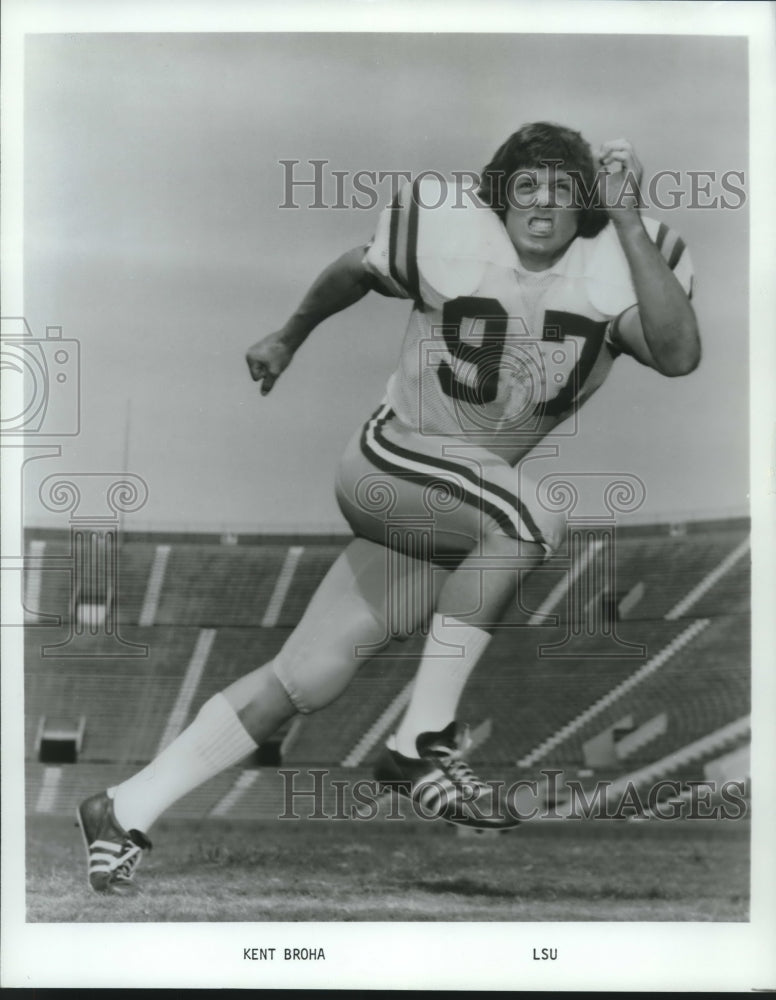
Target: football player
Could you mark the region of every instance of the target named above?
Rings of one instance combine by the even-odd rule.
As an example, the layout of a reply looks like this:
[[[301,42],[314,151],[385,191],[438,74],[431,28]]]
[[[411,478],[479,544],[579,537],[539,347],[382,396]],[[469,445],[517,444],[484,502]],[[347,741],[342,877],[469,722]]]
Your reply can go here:
[[[484,170],[476,197],[433,176],[407,184],[381,216],[372,242],[347,252],[322,272],[286,324],[248,349],[247,364],[263,395],[270,391],[307,337],[323,320],[363,298],[370,291],[413,301],[399,362],[379,407],[354,436],[337,471],[336,496],[356,538],[335,561],[279,655],[207,701],[189,727],[149,765],[123,783],[82,802],[77,812],[87,846],[90,887],[103,893],[131,892],[133,875],[155,820],[176,800],[223,769],[243,759],[292,715],[317,711],[339,697],[362,662],[385,648],[392,637],[422,630],[426,639],[409,706],[378,760],[376,777],[449,821],[481,827],[509,827],[518,823],[465,761],[456,710],[464,686],[515,594],[522,572],[538,566],[558,545],[566,529],[562,518],[542,506],[520,460],[601,386],[618,355],[626,354],[668,376],[686,375],[698,365],[701,347],[691,300],[692,266],[681,236],[641,215],[637,197],[642,168],[628,140],[604,142],[596,157],[579,133],[553,124],[534,122],[510,136]]]

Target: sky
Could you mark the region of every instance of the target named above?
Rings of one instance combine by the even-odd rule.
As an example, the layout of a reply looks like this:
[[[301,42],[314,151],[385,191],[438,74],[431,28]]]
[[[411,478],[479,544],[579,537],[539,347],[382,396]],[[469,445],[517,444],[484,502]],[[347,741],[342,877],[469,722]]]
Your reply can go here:
[[[37,499],[39,481],[54,472],[132,472],[148,484],[148,503],[127,521],[127,528],[206,531],[347,530],[333,497],[334,468],[349,438],[377,405],[397,358],[409,311],[408,303],[373,295],[326,322],[310,337],[270,396],[262,399],[243,362],[247,346],[285,321],[317,273],[340,253],[369,239],[390,188],[378,185],[379,204],[372,209],[312,209],[306,188],[298,191],[299,209],[283,209],[285,160],[300,160],[297,176],[312,177],[311,159],[326,159],[327,201],[335,202],[333,170],[480,170],[504,138],[524,122],[549,119],[576,128],[594,145],[623,135],[632,141],[649,176],[660,170],[679,170],[684,200],[690,195],[690,171],[748,171],[746,38],[648,35],[348,34],[337,33],[41,34],[26,39],[24,143],[24,312],[37,338],[52,324],[80,343],[80,434],[63,443],[62,457],[31,464],[25,485],[25,521],[34,525],[66,526]],[[695,303],[705,348],[702,366],[686,379],[665,379],[627,359],[620,359],[604,388],[582,410],[579,436],[561,452],[562,469],[633,473],[645,482],[648,497],[636,517],[644,521],[746,514],[748,486],[748,203],[736,208],[649,210],[684,235],[696,267]]]

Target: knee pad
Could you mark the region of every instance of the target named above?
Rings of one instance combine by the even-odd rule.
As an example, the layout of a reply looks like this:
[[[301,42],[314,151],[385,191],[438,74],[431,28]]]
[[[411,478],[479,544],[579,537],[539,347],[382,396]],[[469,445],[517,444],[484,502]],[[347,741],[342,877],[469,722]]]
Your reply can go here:
[[[430,588],[419,579],[426,565],[395,554],[371,542],[357,538],[337,559],[320,585],[299,623],[275,659],[274,670],[297,710],[306,714],[326,706],[342,693],[359,667],[386,646],[391,639],[411,630],[431,612],[427,592]]]
[[[276,675],[296,709],[302,714],[309,714],[328,706],[345,691],[360,664],[354,657],[330,655],[332,650],[321,650],[311,655],[299,655],[294,649],[288,650],[284,649],[274,658],[273,667]]]
[[[382,552],[370,543],[354,541],[336,560],[313,596],[301,619],[274,660],[274,671],[298,711],[307,714],[326,706],[341,694],[360,665],[370,658],[370,648],[378,648],[386,633],[386,623],[381,611],[381,594],[384,577]]]

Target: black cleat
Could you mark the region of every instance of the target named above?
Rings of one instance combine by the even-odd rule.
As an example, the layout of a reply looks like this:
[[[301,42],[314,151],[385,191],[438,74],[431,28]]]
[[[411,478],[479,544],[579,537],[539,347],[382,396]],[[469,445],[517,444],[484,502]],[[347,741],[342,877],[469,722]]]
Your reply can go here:
[[[375,765],[374,776],[383,791],[393,790],[413,801],[417,814],[427,818],[441,818],[449,823],[480,830],[505,830],[519,826],[519,819],[507,809],[503,797],[498,795],[500,782],[488,783],[479,778],[462,756],[467,736],[459,738],[457,725],[454,721],[442,731],[421,734],[416,741],[419,758],[407,757],[388,746],[384,747]]]
[[[83,801],[77,809],[76,816],[84,838],[87,854],[89,887],[94,891],[105,894],[128,895],[138,891],[133,879],[135,870],[142,857],[142,851],[151,849],[151,842],[143,833],[134,829],[127,831],[122,828],[115,819],[112,800],[104,791]]]

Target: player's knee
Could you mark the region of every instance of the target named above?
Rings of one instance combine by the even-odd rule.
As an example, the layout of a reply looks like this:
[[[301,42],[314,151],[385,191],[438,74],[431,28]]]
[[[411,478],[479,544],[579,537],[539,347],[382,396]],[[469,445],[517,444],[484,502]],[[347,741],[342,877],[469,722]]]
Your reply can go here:
[[[516,538],[499,532],[483,535],[477,553],[491,566],[494,560],[505,568],[524,569],[530,569],[544,562],[554,551],[543,536],[539,538]]]
[[[566,535],[567,521],[564,513],[546,511],[543,516],[541,523],[541,543],[544,550],[545,558],[549,558],[559,550],[564,542]]]
[[[275,673],[297,711],[302,714],[309,714],[328,706],[342,694],[349,684],[357,668],[357,663],[344,661],[330,662],[295,662],[292,658],[283,656],[282,652],[275,658],[274,665]]]
[[[522,466],[518,466],[513,481],[514,493],[517,499],[515,506],[516,519],[514,523],[519,539],[532,542],[541,547],[544,559],[549,558],[564,545],[566,534],[566,513],[565,508],[558,509],[555,497],[548,495],[547,489],[543,487],[544,480],[536,481]]]

